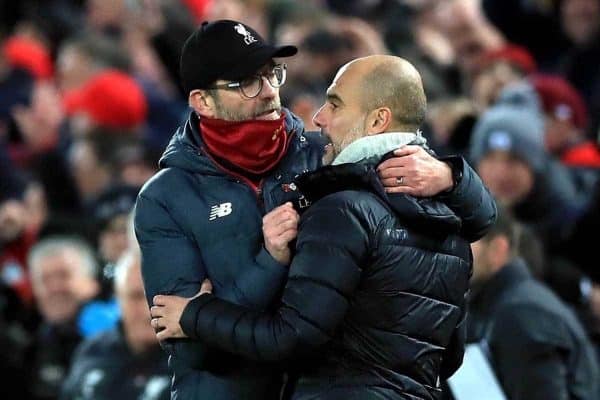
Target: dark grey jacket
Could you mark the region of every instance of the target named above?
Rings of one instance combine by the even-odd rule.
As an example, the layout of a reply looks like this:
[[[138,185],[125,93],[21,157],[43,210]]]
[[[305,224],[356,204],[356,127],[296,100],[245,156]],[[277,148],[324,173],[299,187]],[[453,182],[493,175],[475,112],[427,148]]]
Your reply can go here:
[[[469,341],[479,341],[483,339],[489,348],[490,357],[500,382],[508,398],[512,400],[594,400],[600,398],[599,386],[600,378],[594,352],[584,330],[574,314],[554,293],[533,278],[522,260],[515,258],[475,293],[470,303],[469,320]]]

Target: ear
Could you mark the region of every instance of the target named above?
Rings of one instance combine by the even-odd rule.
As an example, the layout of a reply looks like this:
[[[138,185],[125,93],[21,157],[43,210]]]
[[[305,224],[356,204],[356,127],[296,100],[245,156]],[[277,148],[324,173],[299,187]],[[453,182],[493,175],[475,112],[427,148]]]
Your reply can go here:
[[[194,90],[190,92],[188,100],[189,105],[194,109],[196,113],[202,116],[210,118],[214,118],[215,114],[215,104],[214,100],[206,91],[200,90]]]
[[[372,111],[367,115],[365,131],[366,131],[367,135],[373,135],[382,133],[388,130],[392,123],[392,114],[391,110],[387,107],[382,107],[376,109]]]

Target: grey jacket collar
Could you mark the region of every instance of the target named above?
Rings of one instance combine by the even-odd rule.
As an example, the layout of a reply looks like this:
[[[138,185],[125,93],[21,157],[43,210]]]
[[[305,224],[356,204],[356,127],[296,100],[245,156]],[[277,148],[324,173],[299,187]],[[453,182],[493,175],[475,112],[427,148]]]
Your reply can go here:
[[[353,142],[340,152],[334,160],[331,165],[336,165],[346,163],[356,163],[376,156],[381,158],[386,154],[403,146],[409,144],[426,146],[426,140],[421,134],[419,130],[415,133],[409,132],[391,132],[368,136],[363,137]]]

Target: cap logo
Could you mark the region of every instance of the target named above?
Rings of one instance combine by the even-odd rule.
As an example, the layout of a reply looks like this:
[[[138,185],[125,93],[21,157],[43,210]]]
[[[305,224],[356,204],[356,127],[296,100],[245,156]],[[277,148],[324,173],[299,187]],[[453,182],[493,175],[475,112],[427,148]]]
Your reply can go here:
[[[234,28],[238,34],[244,36],[244,42],[248,45],[249,45],[257,41],[251,33],[246,30],[245,26],[241,25],[243,24],[238,23],[238,24],[234,26]]]
[[[495,131],[490,134],[488,141],[488,144],[491,149],[500,150],[504,150],[506,151],[510,149],[512,145],[511,137],[509,133],[505,131]]]
[[[566,104],[560,104],[555,107],[554,111],[554,115],[555,115],[557,119],[564,121],[571,120],[572,118],[572,113],[573,115],[571,108]]]

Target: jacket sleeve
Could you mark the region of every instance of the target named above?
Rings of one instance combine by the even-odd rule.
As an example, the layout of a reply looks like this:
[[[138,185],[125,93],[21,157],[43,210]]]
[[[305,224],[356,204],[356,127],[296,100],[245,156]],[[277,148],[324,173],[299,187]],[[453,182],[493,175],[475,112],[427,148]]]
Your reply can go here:
[[[555,317],[548,316],[545,312],[528,307],[517,312],[512,309],[499,310],[491,335],[490,346],[496,371],[507,397],[514,400],[554,400],[570,398],[568,387],[569,376],[566,366],[566,359],[569,349],[565,347],[569,337],[569,333],[561,322]]]
[[[494,199],[477,174],[462,157],[454,156],[439,159],[450,164],[455,178],[456,186],[449,192],[438,195],[438,198],[454,211],[462,220],[461,236],[473,243],[485,235],[495,222],[497,214],[496,204]]]
[[[258,313],[216,298],[212,295],[203,295],[188,304],[180,321],[183,330],[189,337],[198,338],[222,349],[254,359],[268,361],[279,360],[324,344],[332,337],[336,328],[343,319],[349,304],[349,298],[358,285],[361,273],[360,265],[367,252],[369,238],[364,225],[353,213],[334,204],[328,198],[320,201],[317,207],[311,208],[303,217],[297,243],[297,251],[290,268],[289,279],[284,291],[280,307],[272,313]]]
[[[142,276],[148,304],[151,305],[153,297],[158,294],[170,294],[185,297],[191,297],[199,291],[201,283],[206,277],[205,269],[199,249],[170,216],[168,209],[156,199],[144,196],[143,192],[138,197],[135,208],[134,220],[135,232],[141,250]],[[161,342],[161,346],[170,356],[176,356],[178,361],[195,368],[203,366],[206,361],[206,347],[199,342],[180,340],[168,340]]]

